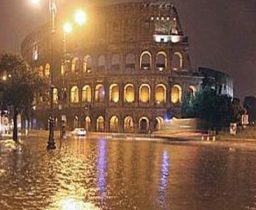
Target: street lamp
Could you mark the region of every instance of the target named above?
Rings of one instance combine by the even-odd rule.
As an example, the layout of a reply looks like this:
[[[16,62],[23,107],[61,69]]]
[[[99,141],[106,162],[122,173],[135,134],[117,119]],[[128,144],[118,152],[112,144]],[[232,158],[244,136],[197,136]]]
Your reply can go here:
[[[80,25],[86,24],[85,23],[87,19],[86,16],[86,13],[82,10],[80,9],[76,11],[74,16],[75,20],[76,23]]]

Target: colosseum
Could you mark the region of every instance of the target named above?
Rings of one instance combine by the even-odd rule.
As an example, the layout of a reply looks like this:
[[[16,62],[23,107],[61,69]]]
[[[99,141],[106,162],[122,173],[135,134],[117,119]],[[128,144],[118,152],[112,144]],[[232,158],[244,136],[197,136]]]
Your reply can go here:
[[[111,132],[146,133],[161,129],[165,121],[173,117],[181,117],[181,104],[186,94],[194,94],[200,87],[202,80],[198,73],[192,70],[190,62],[188,38],[184,35],[176,8],[172,4],[156,1],[151,3],[137,2],[88,7],[88,19],[85,26],[74,28],[73,34],[64,34],[62,28],[63,20],[71,7],[66,10],[64,14],[57,14],[57,30],[51,39],[48,23],[27,36],[22,44],[22,54],[26,61],[44,77],[52,78],[53,89],[54,115],[56,119],[56,126],[60,126],[60,121],[66,121],[67,128],[82,127],[89,131]],[[33,127],[42,128],[47,128],[49,109],[49,97],[39,94],[36,98],[36,104],[33,119]]]

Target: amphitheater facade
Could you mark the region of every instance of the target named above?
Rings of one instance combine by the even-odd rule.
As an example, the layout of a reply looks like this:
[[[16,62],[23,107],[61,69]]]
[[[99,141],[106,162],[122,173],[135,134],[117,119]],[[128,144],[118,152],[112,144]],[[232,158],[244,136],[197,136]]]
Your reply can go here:
[[[22,44],[22,55],[41,76],[49,78],[52,73],[54,112],[58,127],[61,121],[66,121],[67,128],[84,127],[89,131],[114,132],[151,132],[161,129],[165,121],[173,117],[181,117],[181,104],[187,94],[193,94],[200,89],[202,79],[197,72],[192,71],[190,63],[188,38],[184,35],[176,8],[172,4],[155,2],[151,3],[138,2],[117,4],[99,7],[89,8],[88,21],[84,29],[76,28],[72,35],[62,33],[62,14],[59,15],[56,35],[51,39],[47,24],[27,36]],[[49,113],[49,97],[42,95],[37,95],[33,123],[33,127],[46,127]]]

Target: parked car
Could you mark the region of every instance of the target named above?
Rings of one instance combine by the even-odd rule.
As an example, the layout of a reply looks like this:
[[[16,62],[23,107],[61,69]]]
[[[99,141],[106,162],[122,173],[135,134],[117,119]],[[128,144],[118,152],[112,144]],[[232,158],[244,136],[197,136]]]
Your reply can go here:
[[[86,134],[86,130],[83,128],[75,128],[71,133],[71,135],[76,136],[85,136]]]

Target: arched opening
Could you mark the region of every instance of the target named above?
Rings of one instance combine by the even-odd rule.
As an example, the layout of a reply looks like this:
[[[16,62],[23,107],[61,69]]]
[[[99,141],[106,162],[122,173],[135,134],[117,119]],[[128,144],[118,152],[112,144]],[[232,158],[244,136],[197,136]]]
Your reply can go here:
[[[142,84],[139,89],[139,98],[140,102],[147,103],[149,103],[150,99],[150,86],[147,84]]]
[[[43,77],[44,73],[43,72],[43,66],[40,66],[38,71],[40,72],[38,72],[40,77]]]
[[[176,52],[173,54],[172,61],[172,69],[174,70],[178,70],[182,68],[183,66],[183,57],[181,53],[180,52]]]
[[[177,85],[175,85],[172,87],[171,94],[171,102],[175,104],[180,103],[181,103],[182,97],[182,90],[181,86]]]
[[[79,58],[78,57],[74,57],[72,60],[71,67],[71,71],[74,72],[79,70]]]
[[[88,116],[86,116],[85,121],[85,127],[86,131],[90,131],[91,129],[91,118]]]
[[[83,60],[83,71],[89,73],[91,72],[92,68],[92,57],[90,55],[86,55]]]
[[[45,66],[45,70],[44,75],[47,77],[51,76],[50,75],[50,64],[47,63]]]
[[[110,120],[110,131],[113,132],[118,132],[119,122],[118,118],[116,117],[118,116],[112,116]]]
[[[82,89],[82,102],[91,102],[91,87],[89,85],[85,85]]]
[[[78,103],[79,101],[79,90],[77,86],[73,86],[71,89],[70,96],[70,102],[73,103]]]
[[[105,94],[104,86],[102,84],[98,84],[95,89],[95,101],[98,102],[104,102],[104,98]]]
[[[135,55],[130,53],[126,55],[126,57],[125,66],[127,70],[131,70],[129,69],[134,70],[135,68]]]
[[[100,55],[98,58],[98,67],[101,69],[105,69],[106,62],[105,57],[104,55]]]
[[[157,84],[159,85],[156,85],[155,90],[155,103],[159,104],[167,102],[166,101],[166,89],[165,85],[161,84]]]
[[[156,117],[155,121],[155,125],[154,126],[155,130],[159,130],[163,129],[164,125],[164,119],[161,117]]]
[[[58,90],[59,89],[55,88],[53,90],[53,103],[57,104],[58,102]]]
[[[124,132],[131,133],[135,132],[134,131],[134,122],[132,117],[128,116],[126,118],[125,116],[124,123]]]
[[[125,84],[124,91],[124,101],[127,103],[133,103],[135,100],[135,89],[133,84],[127,84],[126,86]]]
[[[111,67],[113,70],[117,70],[120,69],[120,55],[118,54],[113,54],[111,60]]]
[[[112,84],[111,86],[110,84],[109,93],[109,101],[111,102],[118,103],[119,99],[119,86],[116,84]]]
[[[104,123],[105,125],[103,116],[99,116],[96,121],[96,131],[101,132],[105,131],[104,130]]]
[[[187,94],[190,96],[195,96],[196,91],[196,87],[191,85],[188,87]]]
[[[167,56],[165,52],[158,52],[156,58],[156,66],[157,70],[162,71],[164,71],[166,69],[167,63]]]
[[[78,116],[76,116],[74,117],[73,126],[74,128],[78,128],[79,126],[79,120]]]
[[[150,52],[146,51],[145,51],[141,54],[140,59],[140,68],[144,70],[149,70],[151,66],[151,56]]]
[[[139,124],[139,129],[141,133],[148,133],[149,129],[149,119],[146,117],[142,117],[141,119],[140,117]]]

